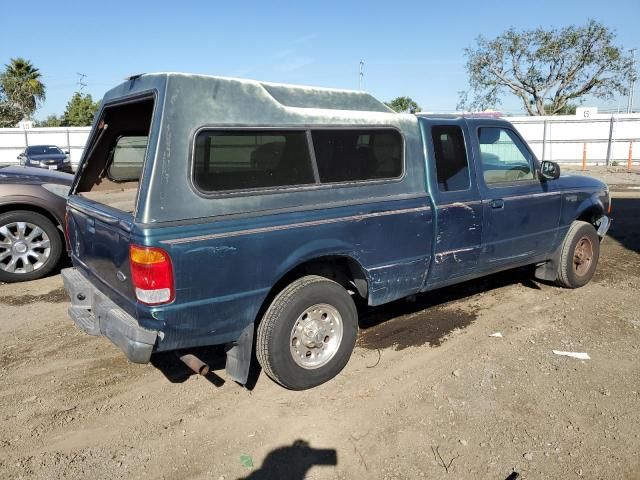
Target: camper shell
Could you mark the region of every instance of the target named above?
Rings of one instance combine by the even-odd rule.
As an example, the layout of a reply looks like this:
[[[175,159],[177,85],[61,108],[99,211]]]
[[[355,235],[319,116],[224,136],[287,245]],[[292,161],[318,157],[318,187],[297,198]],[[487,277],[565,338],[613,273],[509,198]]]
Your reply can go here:
[[[379,181],[364,189],[361,181],[281,188],[246,190],[216,194],[202,192],[193,182],[192,168],[194,143],[198,132],[204,129],[278,129],[339,128],[357,126],[369,128],[394,128],[402,135],[406,158],[418,159],[424,156],[416,115],[398,114],[369,94],[363,92],[325,88],[285,85],[241,79],[172,73],[138,75],[106,93],[102,102],[102,109],[146,101],[153,103],[149,132],[149,138],[139,190],[134,202],[128,198],[135,222],[148,225],[182,220],[243,213],[297,206],[308,202],[307,190],[314,189],[314,202],[334,203],[341,198],[356,201],[379,196],[381,188],[390,196],[424,193],[424,163],[417,161],[412,166],[405,166],[402,177],[393,182]],[[73,191],[87,190],[86,176],[77,175]],[[89,148],[101,131],[94,128],[88,143]],[[87,168],[82,158],[80,168]],[[413,171],[407,176],[407,167]]]

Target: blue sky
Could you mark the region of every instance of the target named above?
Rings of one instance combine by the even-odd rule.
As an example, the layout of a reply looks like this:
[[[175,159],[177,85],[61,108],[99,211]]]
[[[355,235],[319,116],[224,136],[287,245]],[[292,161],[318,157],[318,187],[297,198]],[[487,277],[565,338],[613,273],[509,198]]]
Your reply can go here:
[[[86,74],[87,91],[96,98],[131,74],[158,71],[180,71],[252,78],[271,81],[357,89],[359,60],[365,61],[363,88],[384,101],[402,95],[412,96],[425,110],[441,112],[455,110],[459,92],[467,87],[463,48],[473,45],[476,35],[495,36],[510,26],[520,29],[585,23],[591,17],[616,30],[618,43],[626,48],[640,47],[640,1],[604,2],[600,0],[519,2],[491,1],[404,2],[348,1],[297,2],[131,1],[112,0],[108,2],[42,1],[8,2],[2,8],[2,27],[0,31],[0,64],[6,64],[10,58],[20,56],[30,59],[42,72],[48,99],[35,116],[41,119],[52,113],[62,114],[68,100],[77,88],[78,72]],[[501,110],[512,113],[522,110],[517,100],[505,97]],[[626,106],[626,98],[610,102],[594,101],[588,103],[606,107]]]

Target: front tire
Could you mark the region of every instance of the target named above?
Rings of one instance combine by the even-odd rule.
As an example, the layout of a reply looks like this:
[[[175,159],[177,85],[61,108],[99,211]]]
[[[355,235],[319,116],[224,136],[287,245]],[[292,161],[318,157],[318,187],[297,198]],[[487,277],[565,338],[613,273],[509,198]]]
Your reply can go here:
[[[294,281],[276,296],[267,310],[257,330],[256,345],[256,355],[259,362],[269,377],[284,387],[294,390],[303,390],[317,386],[336,376],[346,365],[355,346],[358,328],[357,310],[352,298],[341,285],[324,277],[309,275]]]
[[[38,279],[48,274],[59,262],[63,245],[61,234],[54,224],[46,217],[38,213],[25,210],[18,210],[0,214],[0,281],[8,283]]]
[[[564,287],[573,289],[581,287],[587,284],[594,275],[599,257],[600,241],[595,228],[589,223],[582,221],[574,221],[570,227],[562,246],[558,268],[557,283]]]

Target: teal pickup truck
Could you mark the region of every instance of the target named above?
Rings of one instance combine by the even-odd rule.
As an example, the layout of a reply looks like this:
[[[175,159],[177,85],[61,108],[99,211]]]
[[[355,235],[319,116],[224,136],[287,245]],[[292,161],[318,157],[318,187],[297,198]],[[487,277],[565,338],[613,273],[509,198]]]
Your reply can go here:
[[[68,198],[66,229],[73,266],[62,274],[71,299],[70,316],[87,334],[108,336],[133,362],[147,363],[154,352],[224,344],[229,376],[244,384],[253,357],[273,380],[290,389],[309,389],[334,377],[346,365],[354,347],[359,326],[355,298],[374,306],[510,268],[533,264],[536,276],[572,289],[590,281],[598,260],[600,242],[609,227],[610,196],[606,184],[585,176],[561,176],[558,164],[539,161],[511,124],[503,119],[448,115],[397,114],[367,93],[186,74],[162,73],[134,76],[105,95]],[[189,365],[202,372],[202,363],[189,356]]]

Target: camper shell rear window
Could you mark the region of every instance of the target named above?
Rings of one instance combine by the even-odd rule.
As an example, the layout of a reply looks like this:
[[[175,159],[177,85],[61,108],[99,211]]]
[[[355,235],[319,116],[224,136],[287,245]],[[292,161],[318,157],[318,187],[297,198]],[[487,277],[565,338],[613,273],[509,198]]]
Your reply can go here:
[[[147,95],[106,105],[101,112],[90,141],[86,148],[86,154],[79,168],[74,193],[125,212],[134,212],[139,185],[148,144],[154,107],[154,95]]]

